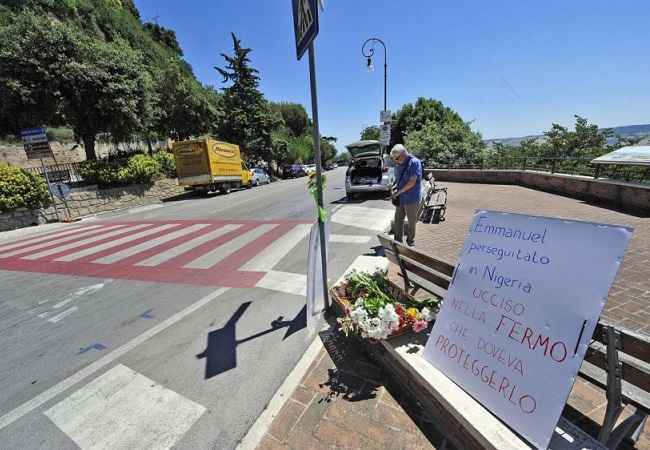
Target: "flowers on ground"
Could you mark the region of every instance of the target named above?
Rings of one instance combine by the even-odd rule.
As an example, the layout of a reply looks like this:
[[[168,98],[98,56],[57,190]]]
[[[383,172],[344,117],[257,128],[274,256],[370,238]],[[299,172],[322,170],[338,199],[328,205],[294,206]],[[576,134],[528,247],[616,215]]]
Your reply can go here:
[[[419,301],[407,300],[402,302],[398,301],[391,295],[385,273],[379,272],[373,274],[356,272],[352,272],[346,279],[346,297],[356,299],[351,305],[347,302],[343,304],[344,317],[337,319],[341,329],[346,335],[357,334],[364,338],[376,340],[385,339],[392,334],[410,329],[416,332],[426,330],[429,324],[435,317],[435,312],[439,300],[431,299]]]

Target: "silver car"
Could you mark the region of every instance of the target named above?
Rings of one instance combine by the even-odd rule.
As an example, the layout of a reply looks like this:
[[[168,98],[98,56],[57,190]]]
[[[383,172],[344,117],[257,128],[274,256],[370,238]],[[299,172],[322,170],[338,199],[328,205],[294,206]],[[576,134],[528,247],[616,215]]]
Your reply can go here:
[[[346,173],[346,193],[348,198],[352,198],[359,194],[371,192],[384,192],[389,193],[394,182],[394,166],[387,155],[382,154],[382,148],[380,142],[375,140],[366,140],[351,144],[346,147],[352,157]]]
[[[258,186],[262,184],[267,184],[271,182],[270,177],[264,169],[256,168],[251,169],[252,178],[251,182],[253,186]]]

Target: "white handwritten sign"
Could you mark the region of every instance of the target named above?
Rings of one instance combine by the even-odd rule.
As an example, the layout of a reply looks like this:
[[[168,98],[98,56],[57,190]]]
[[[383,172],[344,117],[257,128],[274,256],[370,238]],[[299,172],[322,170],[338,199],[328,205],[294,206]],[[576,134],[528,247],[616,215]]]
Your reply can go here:
[[[567,399],[633,230],[625,227],[490,211],[476,211],[458,266],[424,352],[424,357],[507,424],[537,447],[546,449]]]

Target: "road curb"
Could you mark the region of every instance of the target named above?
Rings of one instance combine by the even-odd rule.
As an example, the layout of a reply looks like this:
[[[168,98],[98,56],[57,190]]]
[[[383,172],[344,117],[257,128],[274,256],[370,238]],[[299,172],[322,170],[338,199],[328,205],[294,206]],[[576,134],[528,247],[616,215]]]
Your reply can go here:
[[[279,413],[284,405],[307,372],[313,362],[317,357],[323,347],[323,345],[318,334],[317,334],[306,351],[269,402],[267,406],[244,437],[237,446],[235,450],[255,450],[266,434],[274,419]]]

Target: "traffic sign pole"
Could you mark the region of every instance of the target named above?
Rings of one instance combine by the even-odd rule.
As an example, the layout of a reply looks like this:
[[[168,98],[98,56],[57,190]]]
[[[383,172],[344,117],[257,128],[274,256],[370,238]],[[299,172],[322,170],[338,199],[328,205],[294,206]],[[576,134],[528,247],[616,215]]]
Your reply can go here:
[[[52,191],[51,186],[47,172],[46,167],[42,158],[40,159],[44,176],[47,184],[48,190],[50,194],[51,199],[53,208],[54,208],[57,219],[57,221],[60,221],[60,218],[58,210],[56,206],[56,204],[54,196]]]
[[[330,306],[328,291],[327,270],[326,240],[325,233],[325,226],[319,210],[323,207],[322,167],[321,146],[319,127],[317,93],[317,86],[315,70],[315,52],[313,42],[308,47],[309,59],[310,81],[313,125],[313,134],[315,154],[317,190],[318,216],[322,267],[323,295],[326,310],[329,310]]]

